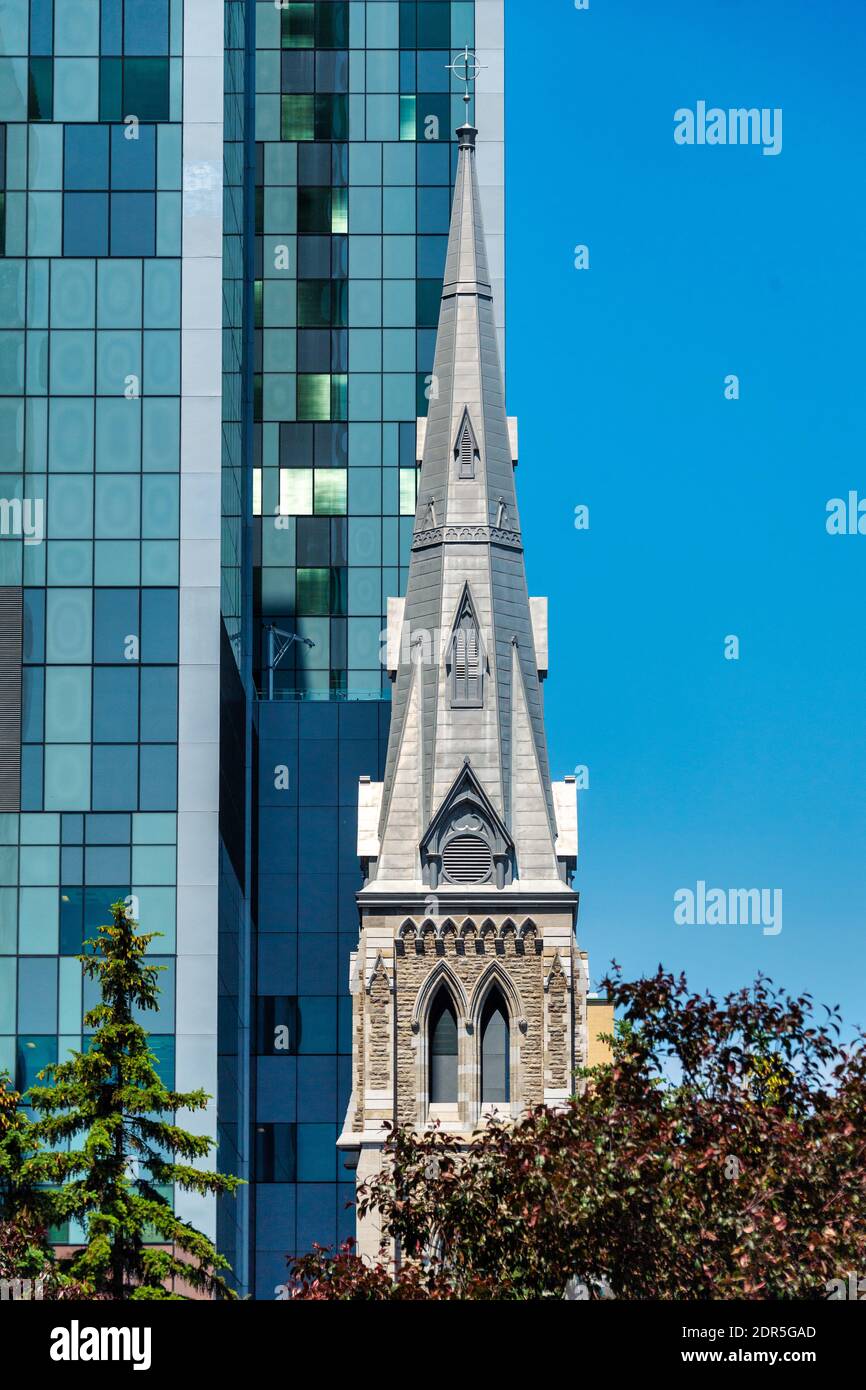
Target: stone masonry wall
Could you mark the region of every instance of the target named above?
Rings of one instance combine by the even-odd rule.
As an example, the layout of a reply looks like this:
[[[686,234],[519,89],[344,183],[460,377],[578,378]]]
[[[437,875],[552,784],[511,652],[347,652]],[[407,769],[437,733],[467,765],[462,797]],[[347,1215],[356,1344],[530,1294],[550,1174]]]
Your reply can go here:
[[[540,922],[527,918],[518,926],[511,916],[487,917],[478,924],[472,920],[376,917],[361,934],[353,1004],[355,1045],[352,1126],[354,1131],[378,1131],[384,1118],[414,1126],[427,1123],[429,1072],[427,1016],[440,979],[446,983],[455,1006],[458,1022],[459,1113],[448,1119],[462,1130],[474,1128],[481,1113],[479,1037],[480,1006],[488,978],[496,977],[510,1016],[511,1114],[544,1102],[556,1104],[573,1091],[573,1067],[584,1064],[584,982],[570,918],[546,913]]]

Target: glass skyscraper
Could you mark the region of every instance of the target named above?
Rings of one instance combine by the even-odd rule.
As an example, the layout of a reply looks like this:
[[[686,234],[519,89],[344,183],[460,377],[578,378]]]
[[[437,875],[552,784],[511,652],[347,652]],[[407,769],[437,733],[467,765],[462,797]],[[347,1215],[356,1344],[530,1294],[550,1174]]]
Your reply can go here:
[[[498,313],[504,311],[503,0],[317,0],[317,4],[199,0],[0,0],[0,1063],[26,1088],[40,1067],[82,1043],[81,944],[117,897],[128,898],[166,966],[153,1044],[167,1076],[181,1088],[205,1087],[216,1099],[199,1123],[219,1142],[219,1163],[249,1181],[231,1203],[178,1195],[181,1213],[220,1240],[243,1290],[272,1299],[289,1253],[350,1234],[352,1183],[334,1147],[350,1084],[348,956],[357,941],[357,778],[381,778],[389,715],[382,655],[388,598],[403,593],[415,507],[417,418],[426,415],[456,156],[454,130],[464,119],[462,92],[446,65],[467,44],[484,64],[475,101],[479,173]]]

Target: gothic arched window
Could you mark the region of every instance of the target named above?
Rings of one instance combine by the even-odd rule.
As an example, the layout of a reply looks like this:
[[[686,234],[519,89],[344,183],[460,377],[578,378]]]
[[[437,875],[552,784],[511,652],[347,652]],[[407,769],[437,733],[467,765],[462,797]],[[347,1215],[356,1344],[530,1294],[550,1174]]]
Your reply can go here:
[[[434,1002],[430,1015],[429,1032],[429,1047],[430,1067],[429,1098],[431,1104],[456,1104],[458,1099],[458,1034],[456,1013],[447,989],[441,988]]]
[[[481,1103],[506,1102],[510,1101],[510,1035],[507,1009],[501,993],[494,988],[486,998],[481,1021]]]

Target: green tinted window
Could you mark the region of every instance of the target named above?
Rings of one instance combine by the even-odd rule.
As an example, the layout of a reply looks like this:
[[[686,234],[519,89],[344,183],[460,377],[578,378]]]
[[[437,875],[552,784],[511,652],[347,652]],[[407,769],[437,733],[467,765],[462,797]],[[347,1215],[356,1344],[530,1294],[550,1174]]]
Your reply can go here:
[[[284,94],[281,98],[281,139],[286,140],[312,140],[314,135],[314,97],[308,94]]]
[[[345,327],[348,323],[348,280],[332,280],[332,325],[336,327]]]
[[[331,3],[320,3],[316,5],[315,28],[315,43],[318,48],[348,48],[348,5],[345,0],[331,0]]]
[[[348,568],[333,568],[330,572],[330,612],[332,616],[345,616],[348,612]]]
[[[316,469],[314,477],[314,510],[317,515],[345,515],[347,510],[347,469]]]
[[[298,614],[307,616],[328,615],[330,607],[330,571],[326,568],[317,568],[313,569],[299,568],[297,572],[297,604]]]
[[[331,220],[330,232],[334,235],[345,235],[348,231],[348,190],[342,187],[332,189]]]
[[[417,323],[418,327],[437,327],[442,293],[442,282],[437,280],[418,279],[416,290],[416,303]]]
[[[298,325],[302,328],[328,327],[331,323],[331,282],[323,280],[300,280],[298,284]]]
[[[331,375],[331,420],[336,421],[344,421],[348,419],[347,411],[348,379],[345,374]]]
[[[301,421],[330,421],[330,376],[326,374],[300,374],[297,379],[297,418]]]
[[[28,119],[32,121],[39,120],[51,121],[53,114],[53,59],[46,57],[38,57],[30,59],[28,89]]]
[[[316,7],[314,3],[298,3],[290,1],[281,11],[281,47],[286,48],[313,48],[315,41],[315,13]]]
[[[99,79],[100,88],[99,97],[99,111],[100,121],[119,121],[122,116],[122,61],[118,58],[104,58],[100,60]]]
[[[450,3],[446,0],[427,0],[418,6],[418,31],[417,42],[418,48],[449,48],[451,40],[450,27]]]
[[[404,141],[414,141],[416,137],[416,95],[400,95],[400,139]]]
[[[311,469],[289,468],[280,470],[280,515],[287,516],[312,515],[313,507],[313,473]]]
[[[167,121],[169,117],[169,60],[165,58],[129,58],[124,60],[123,71],[123,117],[134,115],[141,121]]]
[[[409,49],[417,47],[417,11],[416,0],[401,0],[400,7],[399,38],[401,49]]]
[[[348,136],[348,99],[346,95],[325,93],[315,95],[315,138],[322,141],[329,140],[346,140]]]
[[[413,516],[416,509],[416,494],[417,470],[413,468],[404,468],[399,470],[399,485],[400,491],[399,496],[400,514],[404,516]]]
[[[331,229],[331,190],[326,187],[302,187],[298,189],[297,224],[298,233],[302,235],[328,234]]]

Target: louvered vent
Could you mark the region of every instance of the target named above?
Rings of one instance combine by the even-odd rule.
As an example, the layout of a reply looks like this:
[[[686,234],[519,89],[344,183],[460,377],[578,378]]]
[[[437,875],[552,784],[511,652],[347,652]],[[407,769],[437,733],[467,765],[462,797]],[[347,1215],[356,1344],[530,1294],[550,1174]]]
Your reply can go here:
[[[451,708],[481,708],[483,703],[483,683],[485,660],[481,637],[468,594],[468,585],[459,610],[461,615],[454,630],[449,655],[449,662],[451,673]]]
[[[467,423],[464,428],[461,436],[459,450],[460,477],[464,479],[472,479],[474,475],[474,450],[472,434]]]
[[[488,880],[492,871],[492,853],[489,845],[481,836],[470,834],[463,834],[454,837],[446,845],[443,851],[443,871],[449,882],[465,884],[480,883]]]
[[[479,649],[477,628],[460,629],[456,634],[454,646],[454,661],[455,673],[458,680],[478,679],[479,671]]]

